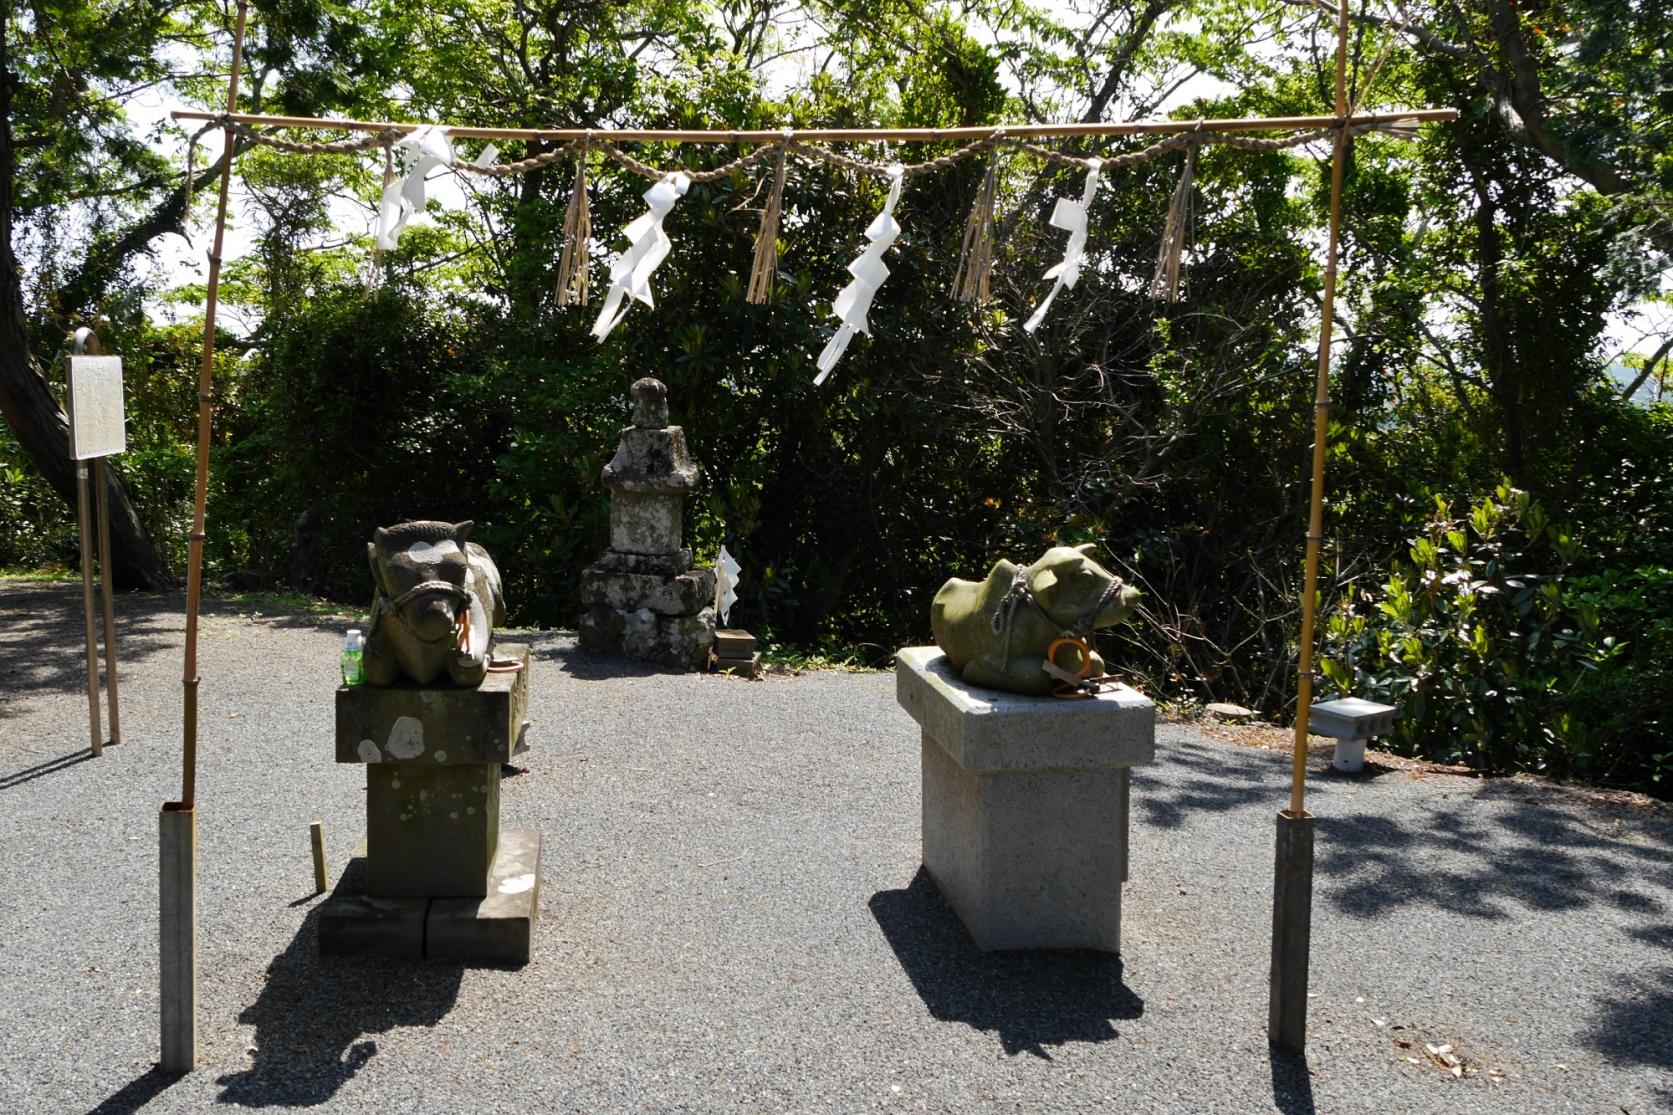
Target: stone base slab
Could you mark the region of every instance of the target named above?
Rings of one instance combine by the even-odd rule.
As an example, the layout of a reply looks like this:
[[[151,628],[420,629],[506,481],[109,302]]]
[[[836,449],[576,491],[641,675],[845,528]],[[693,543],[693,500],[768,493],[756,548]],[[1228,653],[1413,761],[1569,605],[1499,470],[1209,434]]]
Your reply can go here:
[[[427,924],[426,954],[429,958],[514,964],[526,964],[530,955],[533,927],[538,917],[541,838],[539,830],[513,830],[502,833],[486,896],[479,899],[437,898],[431,901]]]
[[[936,647],[904,648],[897,656],[897,698],[921,727],[923,861],[927,871],[982,950],[1082,948],[1119,953],[1122,885],[1128,874],[1130,767],[1154,762],[1154,705],[1126,686],[1085,699],[1020,696],[969,685]]]
[[[623,656],[687,670],[700,670],[706,663],[713,640],[714,614],[712,605],[691,616],[660,616],[646,608],[629,612],[596,604],[583,613],[578,628],[578,640],[582,648],[597,653]]]
[[[594,563],[594,567],[602,570],[664,576],[676,576],[693,568],[693,555],[690,548],[680,548],[670,553],[658,554],[645,554],[607,549]]]
[[[631,573],[607,569],[597,565],[584,569],[580,578],[581,603],[588,606],[602,605],[623,611],[635,611],[644,607],[661,616],[679,616],[694,615],[713,602],[715,589],[713,568],[689,569],[674,576],[646,573]]]
[[[1129,772],[1126,768],[1095,771],[1043,771],[973,774],[963,769],[938,742],[922,735],[923,864],[978,946],[985,951],[1021,949],[1088,949],[1119,954],[1122,888],[1127,873]]]
[[[711,672],[731,673],[746,678],[756,678],[763,672],[762,653],[758,651],[746,658],[721,657],[713,654],[708,662]]]
[[[440,959],[499,964],[523,964],[528,961],[539,907],[539,878],[542,837],[538,830],[509,830],[500,834],[499,848],[489,880],[488,893],[484,898],[375,898],[366,893],[366,860],[364,843],[355,852],[331,896],[320,909],[318,930],[321,955]]]

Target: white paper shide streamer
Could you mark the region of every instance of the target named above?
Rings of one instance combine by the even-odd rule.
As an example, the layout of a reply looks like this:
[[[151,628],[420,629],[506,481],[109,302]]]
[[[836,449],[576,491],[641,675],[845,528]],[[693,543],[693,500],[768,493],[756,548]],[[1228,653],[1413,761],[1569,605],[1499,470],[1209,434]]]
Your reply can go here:
[[[833,302],[833,314],[843,322],[820,354],[817,363],[819,373],[813,381],[815,385],[822,384],[843,354],[856,331],[870,337],[868,313],[877,290],[890,274],[889,268],[883,263],[882,256],[901,234],[901,227],[892,215],[902,189],[903,167],[895,164],[889,168],[890,186],[884,206],[865,231],[870,246],[847,268],[854,277]]]
[[[382,250],[392,250],[411,215],[424,209],[426,202],[425,178],[435,169],[450,167],[455,159],[447,128],[426,126],[405,135],[392,146],[402,172],[384,188],[380,201],[376,243]]]
[[[715,563],[715,610],[722,625],[728,622],[730,608],[738,599],[737,590],[741,566],[722,545]]]
[[[670,252],[671,242],[663,230],[662,223],[677,202],[689,189],[692,180],[681,172],[670,172],[643,194],[649,210],[624,227],[623,233],[631,243],[613,262],[610,271],[610,288],[604,305],[591,331],[602,342],[632,307],[630,299],[654,306],[649,278]]]
[[[1055,298],[1062,289],[1075,287],[1078,281],[1088,234],[1089,210],[1099,184],[1102,161],[1090,158],[1082,198],[1078,201],[1068,198],[1059,198],[1050,219],[1051,225],[1069,232],[1069,238],[1062,261],[1046,272],[1044,278],[1054,280],[1053,286],[1023,327],[1030,334],[1039,327]]]

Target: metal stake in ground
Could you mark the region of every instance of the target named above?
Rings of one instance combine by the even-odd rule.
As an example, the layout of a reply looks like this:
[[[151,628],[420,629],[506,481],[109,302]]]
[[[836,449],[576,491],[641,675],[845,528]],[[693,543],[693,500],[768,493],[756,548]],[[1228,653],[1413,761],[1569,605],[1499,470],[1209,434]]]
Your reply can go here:
[[[197,733],[197,646],[210,440],[213,409],[212,384],[216,312],[233,152],[233,134],[225,132],[215,231],[209,256],[203,350],[199,381],[194,517],[189,542],[183,688],[183,780],[181,801],[164,804],[161,816],[161,1015],[162,1053],[160,1066],[165,1072],[184,1073],[195,1068],[197,1028],[195,1019],[197,954],[195,883],[195,776]],[[228,83],[227,112],[236,111],[248,3],[239,0]]]

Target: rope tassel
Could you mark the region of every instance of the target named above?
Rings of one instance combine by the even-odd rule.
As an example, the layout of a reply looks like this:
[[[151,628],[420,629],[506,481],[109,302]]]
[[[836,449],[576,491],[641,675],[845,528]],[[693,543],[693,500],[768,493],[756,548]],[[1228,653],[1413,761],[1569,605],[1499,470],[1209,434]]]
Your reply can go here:
[[[781,221],[782,200],[787,168],[787,145],[780,143],[774,176],[774,183],[765,207],[757,237],[746,297],[746,301],[752,304],[764,304],[771,301],[777,270],[777,242]]]
[[[995,150],[975,199],[964,231],[959,264],[953,283],[954,298],[967,303],[980,304],[989,300],[989,278],[995,253],[995,228],[994,213],[997,195],[997,174],[999,155]]]
[[[560,255],[556,288],[556,304],[560,306],[589,304],[589,269],[587,265],[587,245],[591,236],[590,212],[587,191],[586,152],[584,148],[577,157],[577,170],[573,189],[566,210],[563,228],[563,247]]]
[[[1151,284],[1151,297],[1157,301],[1177,302],[1183,246],[1190,217],[1190,207],[1197,143],[1191,143],[1187,148],[1184,167],[1167,213],[1159,249],[1156,271]]]

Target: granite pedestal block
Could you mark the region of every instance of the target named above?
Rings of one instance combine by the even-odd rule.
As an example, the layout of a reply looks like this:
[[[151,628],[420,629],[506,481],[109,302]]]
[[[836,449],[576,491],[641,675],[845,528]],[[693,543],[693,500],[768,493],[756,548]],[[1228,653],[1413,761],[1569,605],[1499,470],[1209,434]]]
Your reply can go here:
[[[1121,885],[1127,877],[1130,768],[1154,762],[1154,704],[1137,692],[1122,686],[1079,701],[1015,695],[968,685],[936,646],[903,649],[897,657],[897,700],[921,727],[924,867],[982,950],[1077,948],[1120,952]]]
[[[366,893],[367,867],[366,845],[358,847],[329,899],[321,907],[318,926],[320,951],[323,955],[422,958],[511,965],[527,963],[531,953],[533,928],[538,916],[541,833],[537,830],[509,830],[501,833],[485,896],[478,898],[379,898]]]
[[[495,658],[520,661],[518,671],[491,671],[475,689],[414,685],[341,687],[337,692],[336,761],[367,764],[367,837],[321,916],[320,943],[325,952],[515,961],[526,958],[536,907],[540,834],[536,831],[501,834],[499,820],[501,765],[510,761],[525,734],[530,658],[526,646],[497,646]]]

